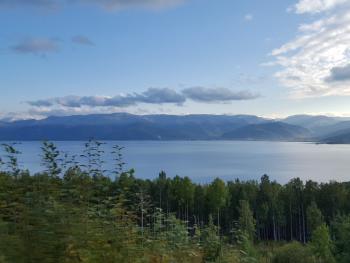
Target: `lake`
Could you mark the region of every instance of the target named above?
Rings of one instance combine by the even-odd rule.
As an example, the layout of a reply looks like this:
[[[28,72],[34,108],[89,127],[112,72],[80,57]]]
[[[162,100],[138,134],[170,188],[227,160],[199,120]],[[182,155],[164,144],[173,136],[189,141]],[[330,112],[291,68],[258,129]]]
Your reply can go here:
[[[104,156],[106,169],[111,169],[112,163],[110,153],[114,144],[126,147],[123,152],[127,168],[134,168],[138,178],[155,178],[162,169],[171,177],[176,175],[187,176],[196,182],[210,182],[214,177],[219,177],[225,180],[233,180],[237,178],[245,180],[252,179],[258,179],[264,174],[268,174],[272,179],[276,179],[279,183],[284,183],[295,177],[299,177],[304,180],[310,179],[321,182],[325,182],[330,180],[345,181],[350,180],[350,145],[318,145],[311,143],[281,142],[231,141],[120,141],[106,142],[103,148],[106,152]],[[44,169],[40,166],[41,142],[23,142],[15,147],[23,153],[19,156],[20,166],[36,173]],[[54,142],[60,150],[74,154],[81,154],[84,148],[84,142]]]

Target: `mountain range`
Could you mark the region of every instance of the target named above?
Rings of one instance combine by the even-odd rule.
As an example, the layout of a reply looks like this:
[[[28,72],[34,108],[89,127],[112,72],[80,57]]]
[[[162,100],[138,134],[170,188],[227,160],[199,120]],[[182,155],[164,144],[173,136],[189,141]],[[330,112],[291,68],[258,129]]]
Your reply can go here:
[[[86,140],[90,138],[101,140],[256,140],[279,141],[309,141],[323,143],[350,143],[350,119],[337,117],[302,115],[297,115],[282,119],[270,119],[249,115],[136,115],[125,113],[115,113],[111,114],[99,114],[72,116],[54,117],[38,120],[0,121],[0,140],[7,141],[50,140]]]

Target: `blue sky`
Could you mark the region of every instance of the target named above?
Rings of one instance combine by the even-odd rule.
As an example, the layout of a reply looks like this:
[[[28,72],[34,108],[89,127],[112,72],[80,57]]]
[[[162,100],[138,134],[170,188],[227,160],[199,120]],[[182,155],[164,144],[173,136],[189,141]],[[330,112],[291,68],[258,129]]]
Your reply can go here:
[[[221,0],[77,0],[73,1],[51,0],[0,0],[0,118],[40,118],[50,115],[61,115],[118,112],[128,112],[140,114],[160,113],[175,114],[203,113],[220,114],[252,114],[271,117],[279,117],[295,114],[313,114],[350,115],[349,97],[350,59],[350,8],[347,0],[247,0],[243,1]]]

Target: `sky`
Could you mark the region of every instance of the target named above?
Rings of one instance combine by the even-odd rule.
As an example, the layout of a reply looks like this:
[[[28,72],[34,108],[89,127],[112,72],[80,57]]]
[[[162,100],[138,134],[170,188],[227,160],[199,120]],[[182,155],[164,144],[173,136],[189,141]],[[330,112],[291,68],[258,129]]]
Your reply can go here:
[[[123,112],[139,114],[248,114],[276,118],[297,114],[322,114],[350,117],[350,0],[248,0],[242,1],[222,0],[218,1],[208,0],[0,0],[0,119],[44,118],[53,115]]]

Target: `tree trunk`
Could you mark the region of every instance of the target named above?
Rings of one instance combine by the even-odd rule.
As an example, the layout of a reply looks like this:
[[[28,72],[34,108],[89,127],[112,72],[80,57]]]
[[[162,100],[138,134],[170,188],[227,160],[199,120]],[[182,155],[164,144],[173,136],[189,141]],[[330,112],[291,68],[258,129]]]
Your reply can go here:
[[[217,217],[218,231],[218,236],[220,236],[220,210],[218,207],[217,212]]]
[[[302,242],[302,231],[301,216],[301,210],[299,205],[298,219],[299,223],[299,241]]]
[[[302,209],[302,217],[303,233],[303,242],[305,245],[306,241],[306,231],[305,222],[304,207],[303,202],[301,207]]]
[[[273,222],[273,236],[275,242],[277,240],[276,231],[276,227],[275,216],[273,212],[273,218],[272,216]]]
[[[293,226],[292,213],[291,204],[291,200],[289,203],[290,220],[290,240],[293,240]]]

